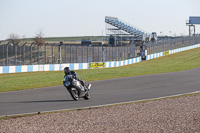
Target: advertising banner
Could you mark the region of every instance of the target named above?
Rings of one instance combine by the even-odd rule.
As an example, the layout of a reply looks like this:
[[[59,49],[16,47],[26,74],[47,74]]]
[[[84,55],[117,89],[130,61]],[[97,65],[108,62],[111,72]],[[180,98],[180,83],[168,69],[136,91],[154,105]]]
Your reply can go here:
[[[169,55],[169,51],[164,51],[166,52],[163,52],[164,57],[165,55]]]
[[[101,62],[102,63],[89,63],[89,68],[104,68],[105,67],[105,63]]]

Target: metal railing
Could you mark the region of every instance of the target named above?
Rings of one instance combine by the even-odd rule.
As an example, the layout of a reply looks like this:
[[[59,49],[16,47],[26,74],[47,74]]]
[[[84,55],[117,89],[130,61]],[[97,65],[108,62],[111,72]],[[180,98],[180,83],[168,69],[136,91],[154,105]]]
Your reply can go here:
[[[192,36],[194,37],[183,37],[175,38],[171,38],[160,40],[159,40],[156,42],[154,42],[146,43],[148,52],[148,54],[158,53],[159,52],[171,50],[178,48],[184,47],[200,43],[200,36],[195,36],[197,37]]]
[[[26,42],[13,44],[4,42],[0,43],[0,66],[26,65],[47,64],[73,63],[80,63],[97,62],[118,61],[132,58],[136,57],[139,52],[139,47],[135,47],[135,45],[124,42],[117,41],[115,46],[103,45],[86,45],[76,44],[54,43],[47,43],[44,45]],[[186,37],[167,39],[163,39],[156,41],[158,42],[153,42],[145,43],[147,46],[148,54],[156,53],[170,50],[199,43],[200,43],[200,35],[195,37]]]
[[[122,60],[135,57],[134,45],[122,44],[124,45],[114,47],[106,45],[88,45],[88,46],[77,44],[52,43],[47,43],[44,45],[36,45],[32,42],[31,44],[26,42],[27,43],[21,43],[13,44],[9,43],[0,45],[0,66],[24,65],[46,64],[50,64],[71,63],[77,63],[98,62],[102,62],[111,61]]]

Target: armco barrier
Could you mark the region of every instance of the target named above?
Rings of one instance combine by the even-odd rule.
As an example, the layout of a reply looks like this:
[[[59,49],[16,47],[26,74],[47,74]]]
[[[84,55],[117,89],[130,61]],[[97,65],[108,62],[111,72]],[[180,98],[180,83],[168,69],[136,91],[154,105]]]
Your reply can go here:
[[[73,63],[69,64],[53,64],[37,65],[30,65],[14,66],[0,66],[0,74],[11,73],[28,72],[45,71],[56,71],[63,70],[65,66],[66,67],[70,67],[71,70],[78,70],[85,69],[89,69],[89,63]],[[137,57],[137,58],[128,59],[128,60],[119,61],[105,62],[105,67],[103,68],[118,67],[130,64],[141,62],[141,57]]]
[[[169,50],[169,54],[174,54],[175,53],[184,51],[196,48],[200,47],[200,44],[195,44],[197,45],[186,46],[188,47],[179,48],[171,50]],[[157,53],[156,53],[149,55],[146,56],[146,60],[148,60],[156,58],[163,56],[164,56],[164,53],[165,52],[167,52],[165,51],[163,52]]]

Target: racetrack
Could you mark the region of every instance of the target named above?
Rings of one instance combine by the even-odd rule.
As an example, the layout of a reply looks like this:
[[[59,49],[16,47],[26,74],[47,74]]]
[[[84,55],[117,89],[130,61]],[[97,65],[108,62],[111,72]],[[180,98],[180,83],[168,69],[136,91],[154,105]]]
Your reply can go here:
[[[124,102],[146,99],[148,99],[179,94],[192,92],[200,90],[200,67],[193,69],[184,71],[169,73],[150,75],[132,77],[113,79],[92,82],[92,88],[90,93],[91,95],[91,99],[87,101],[82,99],[79,101],[73,101],[69,94],[63,86],[59,86],[43,88],[28,90],[18,91],[12,92],[0,93],[0,116],[19,114],[37,112],[41,112],[46,111],[67,109],[78,108],[108,104]]]

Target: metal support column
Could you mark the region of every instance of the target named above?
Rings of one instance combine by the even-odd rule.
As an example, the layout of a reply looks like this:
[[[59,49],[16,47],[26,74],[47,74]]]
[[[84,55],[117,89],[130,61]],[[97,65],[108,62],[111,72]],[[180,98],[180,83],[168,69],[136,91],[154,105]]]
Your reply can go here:
[[[67,46],[65,44],[65,63],[67,63]]]
[[[78,46],[76,46],[76,63],[78,63]]]
[[[25,63],[25,46],[27,43],[26,41],[23,45],[23,53],[22,51],[23,57],[23,65],[25,65],[24,61]]]
[[[54,62],[53,57],[54,59],[54,53],[53,55],[54,51],[53,49],[54,49],[55,42],[52,46],[52,60],[51,64],[55,63]]]
[[[3,53],[2,57],[3,61],[2,65],[4,66],[5,62],[4,61],[4,57],[5,51],[4,50],[5,44],[3,44]]]
[[[46,47],[48,44],[47,42],[45,45],[45,64],[47,64],[47,52]]]
[[[94,45],[93,47],[93,63],[94,61]]]
[[[8,49],[9,41],[6,45],[6,66],[10,65],[9,64],[8,59]]]
[[[31,53],[30,58],[30,63],[32,66],[32,47],[34,43],[34,41],[30,46],[30,55]]]
[[[89,63],[89,46],[87,46],[87,63]]]
[[[102,57],[101,62],[103,62],[104,53],[104,49],[102,44]]]
[[[113,56],[113,46],[112,49],[112,62],[114,57]]]
[[[110,45],[109,48],[109,60],[107,61],[110,61]]]
[[[15,52],[15,63],[13,64],[17,65],[17,47],[18,43],[17,42],[14,46]]]
[[[120,61],[120,48],[121,47],[117,46],[117,61]]]
[[[72,63],[72,45],[70,45],[70,63]]]
[[[41,44],[41,43],[37,45],[37,61],[39,66],[40,62],[40,57],[39,59],[40,52],[40,48],[39,48]]]
[[[127,55],[126,59],[128,59],[129,58],[128,53],[129,55],[128,48],[128,44],[127,47]]]
[[[82,63],[84,63],[84,48],[82,44]]]
[[[63,45],[63,41],[62,43],[61,41],[58,47],[58,55],[59,53],[58,58],[58,63],[61,64],[61,59],[62,61],[61,54],[61,46]]]

